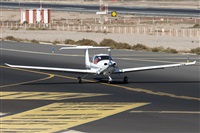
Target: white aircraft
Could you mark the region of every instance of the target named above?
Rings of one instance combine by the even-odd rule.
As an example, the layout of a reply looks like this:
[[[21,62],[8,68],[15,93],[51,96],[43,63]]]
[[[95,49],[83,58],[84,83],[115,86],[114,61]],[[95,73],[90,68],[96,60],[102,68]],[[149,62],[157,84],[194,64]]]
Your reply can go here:
[[[108,76],[108,79],[109,77],[108,83],[111,83],[112,81],[111,75],[114,74],[124,73],[131,72],[142,71],[158,69],[162,69],[172,67],[178,67],[183,66],[192,65],[196,63],[196,61],[192,62],[177,64],[162,65],[154,66],[138,67],[134,68],[130,68],[120,69],[117,67],[117,63],[111,58],[111,54],[110,47],[103,47],[85,46],[77,46],[73,47],[63,47],[59,50],[66,50],[81,49],[85,50],[85,63],[86,69],[80,69],[62,68],[45,67],[35,66],[27,66],[15,65],[11,65],[6,63],[4,64],[10,67],[19,68],[31,69],[44,70],[56,71],[69,72],[82,73],[91,74]],[[97,54],[92,58],[92,62],[90,62],[89,57],[89,49],[108,49],[109,53],[110,54]],[[129,82],[127,76],[124,76],[123,81],[125,83]],[[78,77],[78,83],[80,83],[82,82],[81,77]]]

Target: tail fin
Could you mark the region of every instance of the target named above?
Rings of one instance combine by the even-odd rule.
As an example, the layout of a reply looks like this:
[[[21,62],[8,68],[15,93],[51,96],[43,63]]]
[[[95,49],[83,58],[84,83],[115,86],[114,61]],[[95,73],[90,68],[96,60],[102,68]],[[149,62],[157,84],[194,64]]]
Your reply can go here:
[[[90,67],[89,54],[89,53],[88,49],[85,49],[85,65],[88,70]]]
[[[87,46],[78,46],[70,47],[72,46],[68,47],[63,47],[59,50],[70,50],[74,49],[74,50],[78,49],[82,49],[85,50],[85,65],[88,70],[90,68],[89,53],[89,49],[108,49],[111,47],[101,47]]]

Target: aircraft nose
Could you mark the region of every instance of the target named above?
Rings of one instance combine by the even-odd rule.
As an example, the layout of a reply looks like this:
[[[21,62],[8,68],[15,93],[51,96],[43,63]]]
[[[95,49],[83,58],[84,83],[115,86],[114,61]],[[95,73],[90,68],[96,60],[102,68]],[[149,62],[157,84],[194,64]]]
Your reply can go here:
[[[117,66],[117,63],[115,62],[112,64],[115,66]]]
[[[109,66],[117,66],[117,63],[114,61],[110,61],[112,62],[104,63],[104,66],[108,65]]]

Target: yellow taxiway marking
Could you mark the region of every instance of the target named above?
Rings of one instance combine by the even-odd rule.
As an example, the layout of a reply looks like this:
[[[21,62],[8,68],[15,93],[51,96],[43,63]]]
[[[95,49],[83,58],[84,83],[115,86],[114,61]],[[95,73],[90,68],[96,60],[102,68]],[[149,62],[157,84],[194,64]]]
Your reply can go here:
[[[127,90],[136,92],[140,92],[149,94],[161,96],[165,96],[169,97],[182,99],[189,100],[195,100],[200,101],[200,98],[187,96],[181,96],[169,93],[161,92],[155,91],[157,92],[150,90],[148,90],[140,88],[134,88],[126,86],[124,86],[113,84],[103,83],[99,83],[107,86],[110,86],[120,88]],[[77,78],[66,76],[55,74],[56,77],[58,77],[70,79],[77,79]],[[92,82],[97,82],[92,80],[83,79],[83,81]]]
[[[101,94],[97,93],[99,94],[93,93],[76,93],[60,92],[6,92],[2,91],[0,96],[0,100],[4,99],[9,100],[7,99],[12,100],[55,100],[72,99],[77,98],[92,97],[101,96],[110,95],[108,94]]]
[[[130,113],[155,113],[168,114],[200,114],[200,112],[198,111],[130,111]]]
[[[132,91],[145,93],[155,95],[161,96],[165,96],[169,97],[182,99],[189,100],[195,100],[200,101],[200,98],[187,96],[181,96],[169,93],[164,92],[160,92],[156,91],[155,93],[155,91],[138,88],[134,88],[125,86],[116,85],[114,84],[100,83],[103,84],[110,86],[121,88],[123,88],[123,89]]]
[[[83,124],[101,119],[115,114],[129,110],[135,108],[149,104],[150,103],[126,103],[104,102],[100,103],[94,102],[84,102],[82,103],[55,103],[45,106],[28,111],[14,115],[3,117],[1,119],[1,125],[0,130],[2,133],[5,132],[16,132],[14,133],[20,132],[20,133],[24,132],[45,133],[56,132],[70,128],[76,126]]]
[[[189,100],[195,100],[200,101],[200,98],[187,96],[181,96],[169,93],[161,92],[157,92],[150,90],[143,89],[139,88],[135,88],[124,86],[112,84],[104,83],[99,83],[101,84],[109,86],[111,86],[124,89],[126,90],[138,92],[141,92],[154,95],[163,96],[167,96],[169,97],[182,99]],[[78,79],[74,77],[60,75],[56,74],[45,73],[43,72],[39,72],[31,70],[22,69],[16,68],[10,68],[12,69],[24,71],[35,73],[50,75],[53,77],[54,76],[64,78],[76,80]],[[92,80],[83,79],[83,81],[93,82],[97,82],[96,81]],[[0,66],[3,67],[5,66]],[[10,67],[5,67],[8,68]]]
[[[42,81],[53,78],[54,76],[54,74],[47,73],[35,71],[27,70],[25,69],[13,68],[5,66],[0,66],[2,68],[11,69],[21,71],[32,73],[34,73],[44,75],[48,75],[48,77],[43,78],[29,81],[21,82],[13,84],[4,85],[0,86],[0,89],[8,87],[16,86],[19,85],[31,83],[35,82]]]

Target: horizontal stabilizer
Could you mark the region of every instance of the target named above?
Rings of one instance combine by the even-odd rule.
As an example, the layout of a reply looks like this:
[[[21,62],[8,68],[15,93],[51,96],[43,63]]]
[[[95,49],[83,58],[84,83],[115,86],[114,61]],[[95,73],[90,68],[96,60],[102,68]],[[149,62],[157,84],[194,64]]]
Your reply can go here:
[[[62,50],[68,50],[75,49],[73,50],[80,49],[108,49],[111,47],[103,47],[89,46],[72,46],[68,47],[63,47],[59,49]]]

